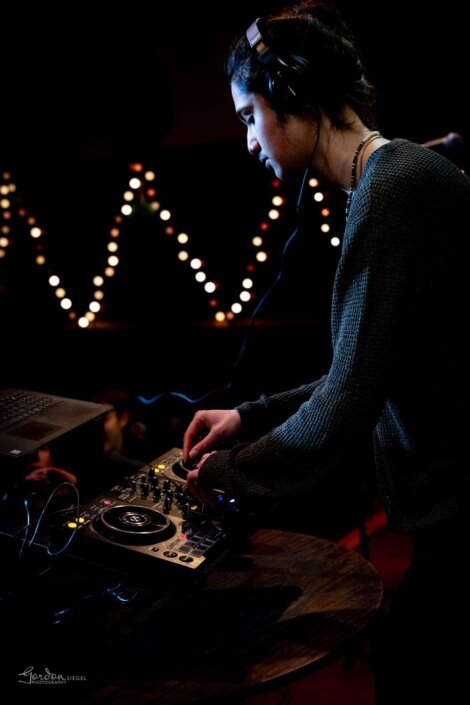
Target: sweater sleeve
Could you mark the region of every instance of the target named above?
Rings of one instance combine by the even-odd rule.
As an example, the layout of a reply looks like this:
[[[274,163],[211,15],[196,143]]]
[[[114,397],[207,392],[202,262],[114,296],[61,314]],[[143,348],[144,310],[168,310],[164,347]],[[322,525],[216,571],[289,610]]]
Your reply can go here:
[[[402,191],[394,195],[393,204],[397,218],[390,217],[390,200],[379,198],[372,202],[369,191],[356,194],[335,279],[332,308],[333,357],[329,372],[322,383],[312,388],[304,387],[298,399],[305,393],[308,397],[291,415],[253,443],[240,443],[230,450],[213,453],[200,468],[200,479],[205,485],[222,487],[240,498],[277,498],[311,489],[325,473],[338,465],[359,435],[373,430],[385,401],[395,361],[402,353],[402,345],[410,325],[415,299],[418,236],[406,214],[406,194]],[[256,413],[261,416],[263,404],[268,415],[278,402],[258,402]],[[242,406],[241,413],[255,413],[255,408]]]
[[[247,441],[255,440],[283,422],[290,416],[298,410],[299,406],[307,400],[316,388],[322,386],[327,377],[323,376],[319,380],[292,390],[269,396],[263,395],[256,401],[244,403],[236,407],[241,417],[242,424],[241,441]]]

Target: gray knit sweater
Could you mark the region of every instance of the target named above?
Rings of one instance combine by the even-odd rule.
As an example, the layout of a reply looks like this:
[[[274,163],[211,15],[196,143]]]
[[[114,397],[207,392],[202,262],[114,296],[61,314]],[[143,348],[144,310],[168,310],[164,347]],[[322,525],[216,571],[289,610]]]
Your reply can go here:
[[[469,491],[469,463],[464,461],[464,389],[468,367],[463,328],[468,317],[467,294],[469,276],[466,247],[470,232],[470,181],[456,166],[436,153],[404,140],[394,140],[371,154],[353,199],[334,283],[331,318],[333,357],[329,373],[315,383],[238,406],[242,421],[242,440],[233,449],[212,454],[201,467],[200,480],[209,486],[223,487],[235,497],[277,499],[313,490],[321,477],[343,464],[358,438],[373,434],[379,488],[391,525],[403,533],[429,526],[466,510]]]

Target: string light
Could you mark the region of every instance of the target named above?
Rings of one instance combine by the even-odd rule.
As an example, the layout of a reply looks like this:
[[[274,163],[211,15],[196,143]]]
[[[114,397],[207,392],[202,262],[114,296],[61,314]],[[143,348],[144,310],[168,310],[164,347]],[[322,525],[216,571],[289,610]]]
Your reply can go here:
[[[326,196],[323,192],[319,190],[320,186],[320,181],[316,178],[311,178],[308,182],[309,187],[313,190],[313,200],[319,204],[325,200]],[[331,229],[331,226],[328,220],[330,216],[330,208],[322,206],[320,213],[322,220],[320,224],[320,231],[324,234],[330,233]],[[330,239],[330,244],[335,247],[339,245],[341,241],[336,235]]]
[[[109,232],[109,237],[106,247],[107,253],[103,270],[101,274],[95,274],[92,279],[94,290],[93,297],[87,307],[87,311],[81,316],[73,307],[73,302],[62,282],[62,277],[55,273],[49,265],[47,272],[48,283],[54,290],[55,297],[62,310],[66,311],[70,321],[76,321],[78,326],[84,328],[89,326],[96,318],[96,314],[103,309],[104,292],[101,288],[106,280],[113,277],[120,263],[120,259],[115,253],[120,249],[117,240],[121,234],[123,219],[131,215],[134,211],[135,206],[130,205],[139,202],[142,190],[145,186],[145,182],[153,180],[154,176],[153,172],[146,172],[144,179],[138,178],[134,174],[142,172],[143,168],[141,164],[130,164],[129,187],[123,192],[123,202],[120,208],[120,213],[115,216]],[[17,210],[17,216],[25,222],[30,236],[36,243],[36,254],[35,261],[38,266],[43,268],[47,261],[44,251],[44,243],[46,230],[38,224],[35,217],[28,214],[26,210],[18,205]],[[11,182],[11,175],[4,171],[0,185],[0,205],[3,209],[3,221],[11,219],[11,211],[7,209],[7,194],[14,194],[17,186]],[[0,258],[2,249],[8,244],[7,239],[0,238]],[[2,233],[6,233],[5,228],[10,226],[3,226]]]
[[[101,274],[94,274],[92,281],[94,287],[93,296],[84,315],[80,315],[74,310],[72,301],[61,281],[60,277],[48,268],[48,282],[55,291],[55,297],[62,309],[66,311],[70,321],[75,321],[80,328],[89,327],[103,307],[104,292],[103,287],[115,274],[121,258],[116,255],[120,248],[118,243],[124,219],[132,215],[138,205],[143,205],[165,224],[164,233],[172,237],[177,231],[171,222],[173,217],[171,211],[162,207],[160,202],[155,199],[157,189],[148,185],[156,179],[155,171],[145,170],[142,164],[133,163],[129,165],[130,175],[128,185],[122,196],[123,201],[109,231],[104,267]],[[195,271],[194,280],[201,285],[209,297],[208,306],[215,309],[214,320],[219,323],[230,321],[244,309],[240,302],[247,303],[254,299],[252,278],[244,276],[235,300],[224,310],[219,308],[219,301],[213,294],[220,295],[220,285],[215,281],[209,280],[204,259],[192,254],[192,240],[187,232],[178,232],[175,239],[177,246],[177,259]],[[272,227],[271,223],[280,220],[287,200],[279,192],[282,183],[275,179],[271,184],[275,192],[271,199],[271,207],[268,211],[266,219],[261,221],[251,239],[254,259],[245,266],[245,272],[253,276],[258,266],[268,261],[269,254],[264,241]],[[0,185],[0,204],[2,219],[0,238],[0,259],[5,256],[10,240],[10,225],[12,201],[17,186],[11,182],[11,175],[4,171]],[[36,242],[36,264],[43,268],[47,261],[43,245],[45,231],[25,209],[17,207],[17,214],[27,224],[31,238]],[[329,223],[330,209],[324,206],[325,194],[319,190],[320,184],[319,179],[311,178],[307,183],[313,191],[313,200],[322,206],[320,212],[321,216],[320,231],[325,234],[330,233],[331,227]],[[341,240],[334,235],[330,240],[331,245],[337,247]]]
[[[1,214],[0,237],[0,259],[4,259],[7,255],[11,242],[11,228],[9,222],[12,214],[11,209],[11,196],[16,191],[16,187],[11,181],[11,174],[8,172],[3,172],[0,185],[0,208]]]
[[[187,264],[193,270],[197,270],[194,278],[196,282],[202,285],[206,294],[211,297],[208,301],[209,308],[216,308],[214,319],[218,324],[232,320],[243,311],[240,301],[246,302],[251,301],[254,297],[253,293],[249,293],[245,290],[254,286],[253,281],[244,275],[238,292],[235,298],[225,311],[219,308],[220,303],[218,298],[214,298],[214,293],[218,296],[222,294],[220,285],[216,281],[208,280],[205,259],[197,255],[192,255],[192,239],[187,232],[179,232],[175,238],[178,248],[177,256],[180,261]],[[275,194],[271,199],[271,204],[276,208],[270,208],[266,215],[266,219],[261,221],[251,239],[253,249],[252,260],[245,265],[245,272],[254,275],[257,267],[268,261],[269,255],[264,245],[264,241],[272,226],[270,221],[277,221],[282,217],[284,208],[286,204],[286,199],[279,192],[281,185],[280,181],[274,180],[272,184]],[[160,218],[168,224],[165,228],[166,234],[171,236],[175,234],[175,228],[170,223],[173,215],[167,210],[160,210]],[[263,246],[263,250],[259,249]]]

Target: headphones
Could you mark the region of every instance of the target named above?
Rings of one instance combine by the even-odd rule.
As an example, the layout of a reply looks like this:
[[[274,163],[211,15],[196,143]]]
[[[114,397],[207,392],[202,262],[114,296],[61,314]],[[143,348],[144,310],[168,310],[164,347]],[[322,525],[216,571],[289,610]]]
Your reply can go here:
[[[273,51],[267,43],[262,34],[263,18],[257,18],[246,31],[246,37],[252,50],[256,52],[259,60],[263,63],[267,72],[267,89],[274,102],[286,110],[298,110],[305,107],[309,104],[308,92],[312,84],[312,68],[309,61],[300,56],[289,54],[282,58]]]

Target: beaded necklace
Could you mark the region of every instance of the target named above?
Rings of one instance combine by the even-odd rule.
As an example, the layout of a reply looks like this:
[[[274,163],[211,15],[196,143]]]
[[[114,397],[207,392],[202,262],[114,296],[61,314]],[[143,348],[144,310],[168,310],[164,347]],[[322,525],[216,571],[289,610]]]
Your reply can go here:
[[[350,183],[350,188],[346,204],[345,215],[346,221],[348,218],[353,195],[356,188],[356,174],[359,155],[366,146],[371,142],[381,137],[380,131],[372,132],[358,144],[353,157],[352,163]]]

